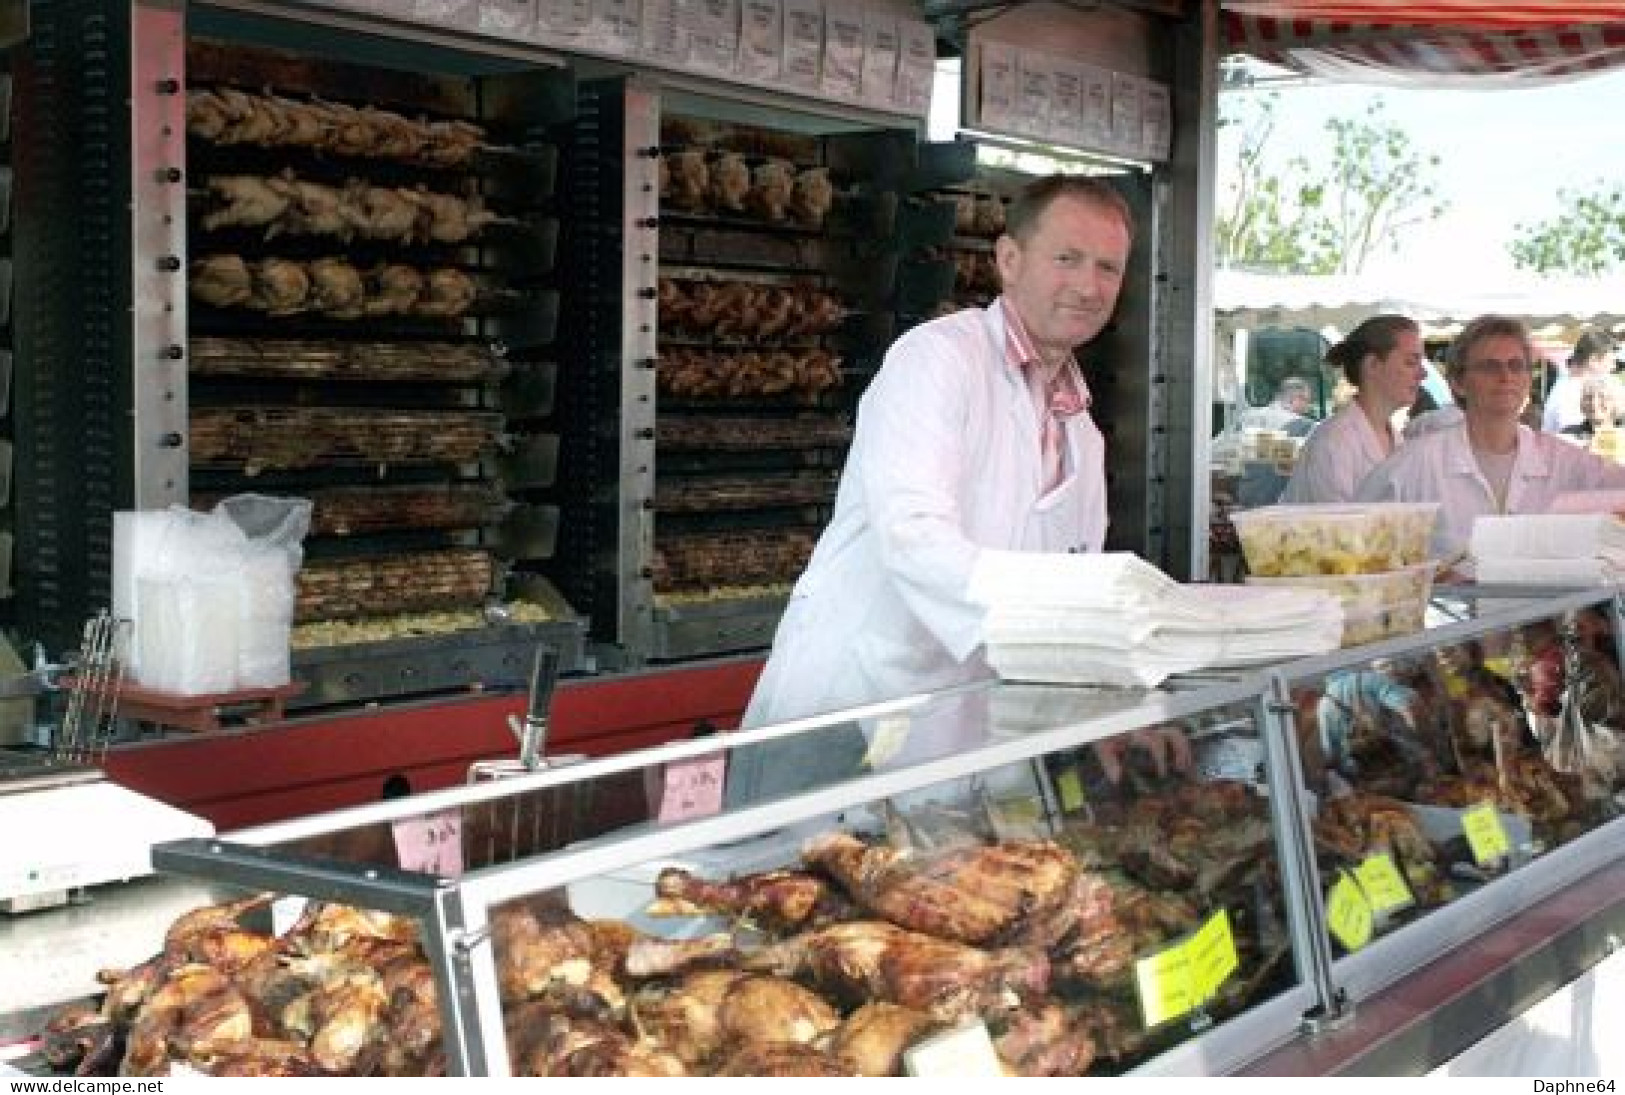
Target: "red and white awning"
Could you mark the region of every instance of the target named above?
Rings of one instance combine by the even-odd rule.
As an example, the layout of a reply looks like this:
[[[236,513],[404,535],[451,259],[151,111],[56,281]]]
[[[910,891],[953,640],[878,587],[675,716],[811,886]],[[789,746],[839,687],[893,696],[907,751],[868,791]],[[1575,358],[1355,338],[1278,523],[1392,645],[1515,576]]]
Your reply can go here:
[[[1625,3],[1578,0],[1545,3],[1491,4],[1454,0],[1412,4],[1397,0],[1337,3],[1314,0],[1224,0],[1223,28],[1227,49],[1314,76],[1337,80],[1431,86],[1520,86],[1565,80],[1625,66]]]

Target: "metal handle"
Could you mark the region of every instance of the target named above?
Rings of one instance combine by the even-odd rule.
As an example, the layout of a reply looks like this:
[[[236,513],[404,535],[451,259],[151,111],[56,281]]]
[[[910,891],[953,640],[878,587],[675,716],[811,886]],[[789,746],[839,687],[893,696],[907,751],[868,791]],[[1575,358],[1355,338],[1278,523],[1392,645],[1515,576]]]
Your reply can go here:
[[[519,733],[519,761],[526,770],[536,770],[543,765],[546,752],[549,710],[558,675],[559,656],[556,648],[545,644],[538,647],[532,669],[526,715],[523,726]]]

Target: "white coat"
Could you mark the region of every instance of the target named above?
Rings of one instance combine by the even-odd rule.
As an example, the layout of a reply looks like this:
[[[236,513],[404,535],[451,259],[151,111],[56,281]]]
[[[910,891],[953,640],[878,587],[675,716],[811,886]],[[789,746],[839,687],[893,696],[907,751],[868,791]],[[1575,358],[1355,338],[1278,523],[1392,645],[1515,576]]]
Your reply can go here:
[[[1292,476],[1280,499],[1284,503],[1342,503],[1351,501],[1359,484],[1368,472],[1388,456],[1381,438],[1357,403],[1352,401],[1313,429],[1300,451]]]
[[[1481,515],[1542,513],[1563,492],[1625,486],[1625,468],[1553,436],[1519,426],[1517,446],[1504,509],[1497,506],[1491,487],[1480,471],[1462,422],[1412,439],[1369,473],[1356,492],[1357,501],[1439,501],[1441,505],[1434,533],[1435,558],[1454,561],[1468,550],[1474,520]]]
[[[1107,522],[1103,437],[1086,410],[1065,420],[1064,481],[1045,492],[1039,415],[1021,370],[1006,360],[1003,301],[985,309],[967,309],[916,327],[896,341],[859,404],[855,436],[838,491],[834,513],[789,601],[769,659],[743,719],[744,727],[767,725],[992,676],[982,652],[984,608],[968,596],[973,572],[984,557],[1005,552],[1101,550]],[[795,784],[816,782],[796,761]],[[804,763],[835,763],[828,750]],[[774,757],[772,768],[786,767],[784,757]]]

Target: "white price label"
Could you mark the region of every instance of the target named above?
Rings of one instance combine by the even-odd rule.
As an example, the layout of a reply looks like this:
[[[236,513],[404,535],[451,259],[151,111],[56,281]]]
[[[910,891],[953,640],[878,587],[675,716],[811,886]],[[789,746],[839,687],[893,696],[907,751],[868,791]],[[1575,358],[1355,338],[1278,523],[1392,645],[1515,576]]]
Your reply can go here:
[[[403,870],[419,872],[447,878],[459,877],[463,872],[461,810],[455,807],[440,812],[394,822],[392,826],[399,864]]]
[[[987,1029],[981,1021],[927,1038],[906,1049],[903,1056],[906,1074],[916,1077],[936,1077],[957,1079],[976,1078],[1002,1078],[1005,1073]]]

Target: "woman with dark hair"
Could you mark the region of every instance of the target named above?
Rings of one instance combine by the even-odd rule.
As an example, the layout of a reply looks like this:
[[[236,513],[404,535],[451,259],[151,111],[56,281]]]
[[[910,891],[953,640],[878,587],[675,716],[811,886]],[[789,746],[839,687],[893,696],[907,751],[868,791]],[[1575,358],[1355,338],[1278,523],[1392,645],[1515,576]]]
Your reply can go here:
[[[1330,503],[1350,501],[1364,475],[1393,452],[1400,439],[1391,425],[1394,413],[1413,404],[1425,374],[1421,336],[1416,322],[1404,316],[1388,314],[1368,318],[1327,352],[1327,362],[1340,369],[1357,392],[1351,401],[1312,431],[1305,443],[1281,500],[1287,503]]]
[[[1412,439],[1369,473],[1356,491],[1356,501],[1440,502],[1441,506],[1433,538],[1436,557],[1452,564],[1465,557],[1474,521],[1481,515],[1543,513],[1559,494],[1569,491],[1625,487],[1625,469],[1549,434],[1532,430],[1518,420],[1528,401],[1534,354],[1527,328],[1516,318],[1488,315],[1471,321],[1450,348],[1447,376],[1464,417],[1461,422]]]

